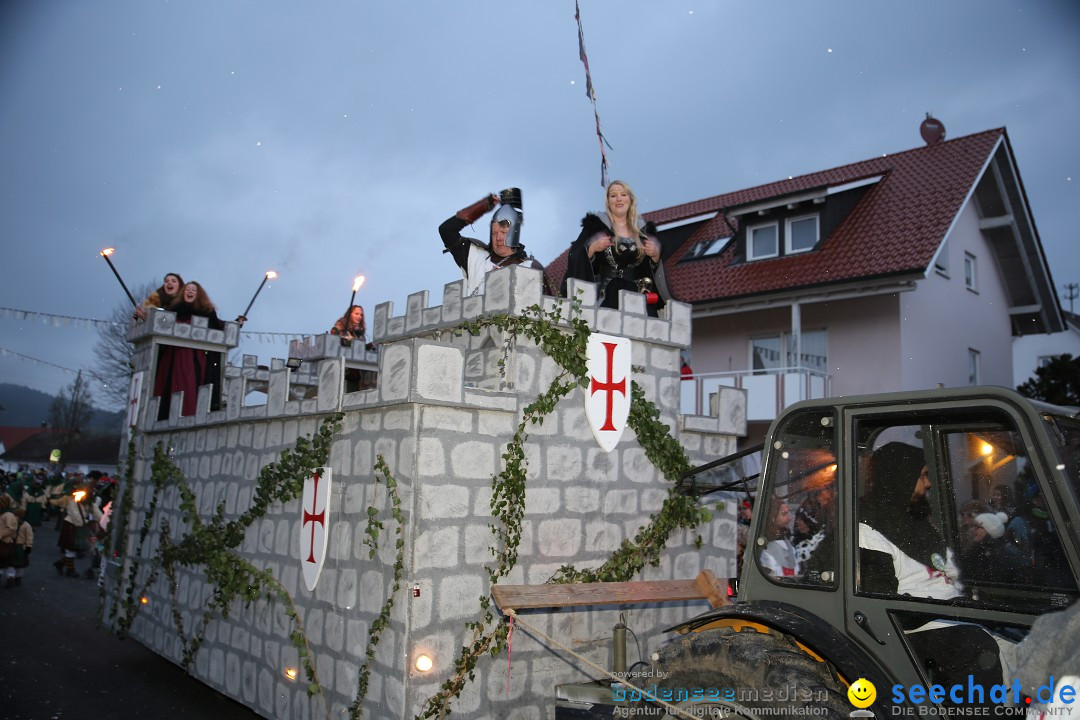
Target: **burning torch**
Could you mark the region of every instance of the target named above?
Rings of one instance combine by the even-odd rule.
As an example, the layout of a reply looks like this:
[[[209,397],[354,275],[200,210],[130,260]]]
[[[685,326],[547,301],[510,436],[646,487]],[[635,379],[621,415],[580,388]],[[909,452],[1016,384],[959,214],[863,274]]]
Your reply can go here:
[[[242,322],[247,319],[247,315],[254,303],[257,297],[268,280],[277,278],[277,273],[271,270],[266,272],[261,282],[244,312],[239,316],[238,321]]]
[[[126,285],[110,259],[110,255],[114,253],[115,249],[111,247],[103,250],[100,253],[107,263],[124,290],[132,304],[134,308],[138,309],[138,304]]]

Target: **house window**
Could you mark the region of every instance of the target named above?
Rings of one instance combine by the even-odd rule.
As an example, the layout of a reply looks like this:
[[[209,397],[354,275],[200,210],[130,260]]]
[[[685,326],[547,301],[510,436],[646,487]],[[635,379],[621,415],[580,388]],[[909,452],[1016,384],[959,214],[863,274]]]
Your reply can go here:
[[[977,350],[969,348],[968,352],[969,366],[969,385],[980,385],[980,352]]]
[[[1037,368],[1043,368],[1049,366],[1050,364],[1057,356],[1050,356],[1044,355],[1037,358]]]
[[[757,374],[794,369],[805,369],[826,374],[828,367],[827,354],[827,330],[802,331],[800,338],[799,358],[795,358],[794,337],[789,333],[750,338],[750,346],[752,370]]]
[[[975,256],[965,252],[964,263],[964,278],[965,286],[969,291],[977,292],[976,260]]]
[[[814,215],[788,219],[786,225],[786,252],[789,254],[809,251],[813,249],[819,240],[818,217],[815,213]]]
[[[747,227],[748,244],[747,260],[756,260],[779,256],[778,233],[778,223],[773,222],[766,224]]]
[[[716,255],[720,253],[726,246],[731,237],[731,235],[719,238],[702,240],[696,243],[691,249],[688,254],[688,258],[695,258]]]

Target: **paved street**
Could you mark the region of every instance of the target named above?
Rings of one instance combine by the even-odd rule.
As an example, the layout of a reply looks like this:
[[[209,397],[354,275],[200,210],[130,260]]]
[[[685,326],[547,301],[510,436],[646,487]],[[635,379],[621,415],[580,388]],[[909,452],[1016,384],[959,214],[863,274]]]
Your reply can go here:
[[[0,718],[7,720],[44,720],[74,718],[97,720],[212,718],[219,720],[254,720],[258,715],[189,676],[183,670],[131,639],[121,640],[97,627],[98,588],[94,581],[59,576],[51,564],[58,557],[57,534],[52,521],[35,530],[35,547],[21,587],[0,590]],[[80,573],[89,566],[89,558],[76,561]]]

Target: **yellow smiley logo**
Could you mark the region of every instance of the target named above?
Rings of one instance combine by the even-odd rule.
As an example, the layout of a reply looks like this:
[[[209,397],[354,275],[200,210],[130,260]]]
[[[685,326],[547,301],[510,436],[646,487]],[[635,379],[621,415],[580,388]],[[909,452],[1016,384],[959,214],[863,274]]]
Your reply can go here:
[[[876,698],[876,688],[871,682],[863,678],[860,678],[849,686],[848,695],[849,702],[856,708],[864,709],[872,704]]]

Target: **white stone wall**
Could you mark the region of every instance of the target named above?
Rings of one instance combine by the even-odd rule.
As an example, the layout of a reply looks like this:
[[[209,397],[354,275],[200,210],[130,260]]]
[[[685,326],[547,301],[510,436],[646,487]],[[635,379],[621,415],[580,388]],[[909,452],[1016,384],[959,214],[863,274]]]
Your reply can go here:
[[[222,502],[226,519],[248,508],[258,472],[333,411],[345,410],[344,426],[329,457],[334,479],[329,554],[315,593],[307,591],[299,575],[299,500],[274,508],[247,533],[241,554],[259,568],[270,568],[294,599],[313,650],[331,717],[342,718],[354,698],[369,631],[392,585],[395,535],[385,484],[375,482],[374,461],[382,454],[395,476],[405,515],[405,572],[389,626],[382,634],[364,708],[364,718],[412,718],[446,678],[462,646],[472,643],[463,625],[480,616],[480,598],[490,591],[486,565],[491,564],[491,482],[526,404],[547,388],[557,371],[554,361],[525,338],[510,344],[494,330],[474,336],[449,332],[464,319],[523,310],[540,302],[551,311],[567,304],[541,295],[540,272],[516,267],[489,274],[486,295],[463,298],[460,282],[447,285],[442,306],[429,307],[427,292],[410,296],[405,315],[395,317],[390,303],[376,308],[373,339],[379,344],[379,383],[375,389],[342,395],[345,362],[360,361],[315,340],[302,345],[305,363],[294,372],[278,361],[259,369],[252,358],[226,372],[226,408],[210,413],[208,390],[202,389],[197,416],[140,425],[134,517],[129,524],[132,553],[149,503],[149,465],[155,444],[162,443],[196,492],[204,522]],[[668,487],[628,430],[613,453],[598,448],[585,421],[583,396],[575,391],[541,424],[528,429],[528,485],[519,562],[504,583],[542,583],[566,563],[581,568],[598,565],[660,509]],[[734,450],[735,436],[745,430],[745,396],[736,390],[726,398],[720,418],[678,416],[679,350],[690,342],[690,308],[671,302],[664,318],[648,318],[641,296],[625,295],[621,312],[595,307],[595,286],[584,284],[582,315],[594,330],[631,337],[637,380],[696,464]],[[192,672],[203,681],[269,717],[324,718],[323,697],[307,698],[303,682],[286,680],[283,669],[300,665],[283,608],[260,600],[211,622]],[[552,718],[556,684],[594,679],[597,673],[519,629],[514,633],[511,658],[483,659],[453,711],[469,718]],[[604,667],[611,666],[610,630],[623,613],[645,656],[665,639],[658,631],[707,607],[701,603],[526,613],[525,619]],[[690,532],[674,537],[657,567],[646,568],[643,579],[691,578],[707,567],[723,578],[734,571],[734,515],[731,503],[700,529],[701,549]],[[172,587],[159,575],[131,633],[163,656],[179,662],[181,652],[172,621]],[[188,627],[199,617],[212,591],[196,568],[178,575],[175,602]],[[166,491],[142,558],[149,558],[165,518],[175,540],[182,536],[177,492]],[[363,543],[369,505],[380,509],[386,529],[374,560]],[[244,390],[257,382],[267,388],[267,404],[243,408]],[[144,362],[154,355],[148,343],[171,340],[151,332],[135,340]],[[420,675],[411,661],[422,651],[436,660],[433,672]],[[156,402],[145,402],[144,418],[156,417]],[[636,644],[629,644],[628,662],[639,660]]]

